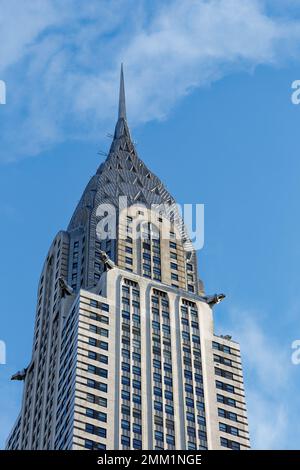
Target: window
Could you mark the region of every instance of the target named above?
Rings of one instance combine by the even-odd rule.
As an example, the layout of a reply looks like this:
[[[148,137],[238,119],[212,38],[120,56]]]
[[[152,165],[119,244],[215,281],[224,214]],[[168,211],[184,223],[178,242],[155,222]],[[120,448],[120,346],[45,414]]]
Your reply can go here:
[[[197,335],[192,335],[192,341],[197,344],[200,344],[200,337]]]
[[[101,381],[99,384],[99,390],[103,392],[107,392],[107,384],[102,383]]]
[[[197,417],[197,421],[199,425],[206,426],[206,421],[204,417],[199,415]]]
[[[194,400],[191,398],[186,398],[185,401],[186,406],[189,406],[190,408],[194,408]]]
[[[130,385],[130,378],[128,377],[122,376],[122,380],[121,381],[123,385],[131,386]]]
[[[85,442],[85,446],[84,447],[88,449],[93,449],[94,447],[94,442],[91,440],[87,440],[86,438]]]
[[[89,423],[87,423],[86,426],[85,431],[86,429],[86,432],[95,434],[94,433],[94,427],[95,429],[94,425],[93,425]]]
[[[89,393],[88,392],[86,396],[87,402],[91,403],[95,403],[95,397],[96,399],[95,395]]]
[[[237,414],[232,412],[230,412],[224,409],[220,408],[218,408],[218,416],[221,417],[226,418],[233,421],[237,421]]]
[[[141,376],[141,368],[136,366],[133,366],[132,369],[133,374],[140,376]]]
[[[125,446],[130,446],[130,438],[127,436],[121,435],[121,444]]]
[[[238,428],[231,426],[227,425],[224,423],[219,423],[219,430],[223,432],[224,432],[237,436],[239,435],[239,431]]]
[[[130,416],[130,407],[125,405],[122,405],[121,410],[122,414],[124,414]]]
[[[221,446],[232,449],[233,450],[240,450],[240,444],[234,441],[229,440],[223,437],[221,437],[220,440]]]
[[[126,400],[130,400],[130,392],[123,390],[122,389],[121,395],[122,399]]]
[[[177,274],[172,272],[171,275],[171,279],[174,280],[178,281],[178,275]]]
[[[139,404],[141,404],[141,397],[139,395],[135,394],[133,394],[133,402]]]
[[[102,397],[98,397],[98,405],[103,407],[107,407],[107,399],[106,399]]]
[[[99,344],[99,348],[104,350],[108,350],[108,343],[103,341],[100,341]]]
[[[105,303],[101,303],[101,309],[104,311],[109,312],[109,305]]]
[[[192,442],[188,442],[188,449],[191,450],[196,450],[196,444]]]
[[[171,269],[178,270],[178,265],[176,263],[172,262],[170,264]]]
[[[141,449],[142,447],[142,441],[137,439],[133,439],[133,448],[136,449]]]
[[[196,405],[198,411],[203,411],[205,410],[205,406],[204,403],[200,402],[198,402],[197,400]]]
[[[220,381],[216,381],[216,387],[219,389],[224,390],[230,393],[234,393],[234,387],[232,385],[224,383]]]
[[[142,430],[142,429],[141,425],[134,423],[133,426],[133,432],[137,434],[141,434]]]
[[[128,257],[125,257],[125,262],[128,264],[132,265],[133,263],[133,262],[132,258]]]
[[[154,409],[157,411],[161,411],[163,410],[163,406],[161,402],[155,401],[154,402]]]
[[[171,445],[175,445],[175,440],[174,436],[170,435],[166,435],[166,442]]]
[[[236,407],[236,401],[233,399],[228,397],[222,396],[224,395],[217,394],[217,401],[220,403],[228,404],[227,405]]]
[[[123,429],[130,430],[130,425],[129,421],[122,419],[121,422],[121,428]]]
[[[225,353],[229,353],[230,355],[231,351],[231,350],[229,346],[225,345],[223,345],[214,341],[212,343],[213,349],[214,349],[225,352]]]
[[[187,421],[190,421],[195,422],[195,417],[194,413],[188,412],[187,411],[186,416]]]
[[[89,364],[87,369],[88,371],[89,372],[95,374],[96,374],[96,366]]]
[[[107,329],[103,328],[99,328],[99,334],[102,336],[108,337],[109,335],[109,331]]]
[[[202,388],[198,387],[196,387],[196,395],[199,396],[203,397],[204,395],[204,390]]]
[[[141,390],[141,382],[136,380],[133,380],[133,388],[135,388],[139,390]]]
[[[171,241],[170,240],[169,245],[171,249],[175,249],[176,251],[177,245],[175,242]]]
[[[184,331],[183,330],[182,335],[183,340],[188,341],[190,341],[190,336],[188,332]]]
[[[173,384],[172,378],[168,377],[165,377],[164,380],[165,385],[172,386]]]
[[[165,412],[172,415],[174,414],[174,410],[173,406],[169,405],[165,405]]]
[[[86,416],[91,417],[93,418],[94,416],[94,410],[89,408],[87,408],[86,411]]]
[[[155,439],[159,441],[163,441],[163,433],[159,431],[155,431]]]
[[[232,380],[233,380],[233,373],[219,368],[215,367],[215,374],[229,379]]]
[[[132,413],[134,418],[141,419],[141,410],[134,408],[133,407],[133,411]]]
[[[108,376],[108,371],[102,368],[99,368],[99,370],[98,375],[104,378],[107,378]]]
[[[101,363],[108,364],[108,357],[102,354],[100,354],[99,357],[99,362]]]
[[[189,436],[195,437],[196,436],[196,432],[194,427],[188,426],[187,428],[187,432]]]
[[[157,373],[154,373],[153,376],[154,381],[161,382],[162,377],[161,374]]]
[[[122,362],[122,366],[120,367],[122,367],[122,371],[129,372],[130,372],[130,364],[126,363],[127,362]]]

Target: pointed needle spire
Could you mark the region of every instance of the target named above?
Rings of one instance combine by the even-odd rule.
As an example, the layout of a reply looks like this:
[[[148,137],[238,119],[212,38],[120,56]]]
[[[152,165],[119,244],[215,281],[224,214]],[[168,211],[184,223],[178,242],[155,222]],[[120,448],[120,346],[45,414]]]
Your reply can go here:
[[[121,119],[123,119],[122,118],[126,120],[126,111],[125,92],[124,79],[123,68],[123,64],[121,64],[120,82],[119,101],[119,111],[118,118]]]

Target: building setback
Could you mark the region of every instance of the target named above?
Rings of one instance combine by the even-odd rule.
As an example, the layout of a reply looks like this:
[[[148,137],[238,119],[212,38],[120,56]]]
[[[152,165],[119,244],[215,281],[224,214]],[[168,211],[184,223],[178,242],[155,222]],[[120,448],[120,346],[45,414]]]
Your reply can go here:
[[[212,306],[221,298],[206,296],[198,277],[196,253],[188,237],[173,199],[162,183],[138,157],[127,123],[123,71],[121,70],[118,120],[108,157],[89,182],[66,230],[58,233],[49,249],[39,282],[32,359],[27,368],[12,377],[17,380],[24,380],[24,391],[20,414],[7,440],[6,449],[249,449],[249,439],[242,370],[239,345],[227,336],[216,336],[214,332]]]

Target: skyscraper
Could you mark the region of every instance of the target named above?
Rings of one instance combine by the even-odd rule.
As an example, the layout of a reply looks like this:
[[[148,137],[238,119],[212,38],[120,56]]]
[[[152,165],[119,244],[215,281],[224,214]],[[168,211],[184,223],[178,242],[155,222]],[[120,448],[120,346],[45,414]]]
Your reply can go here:
[[[7,441],[7,449],[249,449],[249,438],[239,345],[227,336],[216,336],[214,332],[212,308],[223,296],[205,296],[197,271],[197,257],[174,200],[162,183],[138,157],[127,123],[123,70],[121,72],[118,118],[109,154],[88,184],[66,230],[58,233],[49,249],[39,281],[32,358],[27,367],[12,378],[25,381],[21,412]]]

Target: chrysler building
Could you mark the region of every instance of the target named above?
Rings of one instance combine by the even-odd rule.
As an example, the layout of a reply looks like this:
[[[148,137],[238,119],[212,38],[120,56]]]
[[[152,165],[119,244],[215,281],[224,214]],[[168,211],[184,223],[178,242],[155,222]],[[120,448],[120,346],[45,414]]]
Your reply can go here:
[[[158,450],[249,449],[248,425],[239,345],[228,336],[218,336],[214,334],[213,308],[224,296],[207,296],[198,275],[197,256],[174,200],[160,179],[152,173],[138,156],[127,122],[123,69],[121,71],[118,117],[111,146],[107,157],[88,183],[66,229],[56,235],[45,259],[37,291],[37,304],[31,362],[11,378],[25,382],[20,413],[7,440],[6,449],[47,449],[102,450],[133,449]]]

